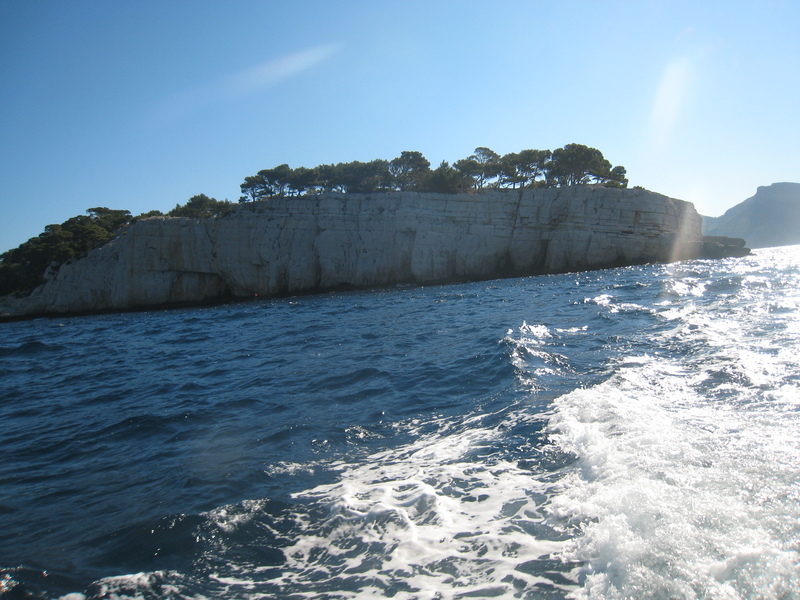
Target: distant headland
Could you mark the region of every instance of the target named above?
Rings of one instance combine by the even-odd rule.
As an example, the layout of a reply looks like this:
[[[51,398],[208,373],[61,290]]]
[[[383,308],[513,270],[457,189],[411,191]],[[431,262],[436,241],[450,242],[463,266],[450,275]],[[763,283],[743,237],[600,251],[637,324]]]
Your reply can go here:
[[[703,217],[703,230],[705,234],[737,237],[747,239],[750,247],[755,248],[800,244],[800,183],[783,182],[758,187],[756,194],[725,212],[725,214],[717,218]]]

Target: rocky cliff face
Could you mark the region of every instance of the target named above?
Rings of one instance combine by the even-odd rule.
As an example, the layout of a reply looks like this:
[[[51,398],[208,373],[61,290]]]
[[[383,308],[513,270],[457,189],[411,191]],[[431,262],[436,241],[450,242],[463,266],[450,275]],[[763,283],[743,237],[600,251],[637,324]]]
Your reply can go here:
[[[60,266],[29,297],[0,299],[0,312],[7,315],[44,314],[120,310],[176,303],[192,303],[231,297],[265,296],[405,283],[427,283],[573,271],[698,257],[701,250],[701,218],[691,204],[646,191],[577,186],[551,189],[500,190],[479,194],[447,195],[407,193],[335,194],[318,197],[288,198],[238,206],[234,213],[223,218],[203,220],[157,217],[140,221],[82,259]]]

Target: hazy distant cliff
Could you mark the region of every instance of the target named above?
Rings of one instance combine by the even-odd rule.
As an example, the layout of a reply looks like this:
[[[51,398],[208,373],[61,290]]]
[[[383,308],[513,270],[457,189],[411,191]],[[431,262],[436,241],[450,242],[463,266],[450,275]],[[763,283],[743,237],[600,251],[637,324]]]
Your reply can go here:
[[[775,183],[769,186],[760,186],[754,196],[729,209],[725,214],[717,218],[703,217],[703,230],[709,235],[720,235],[746,238],[751,247],[756,248],[800,244],[800,183]]]
[[[137,222],[108,244],[89,253],[88,257],[63,265],[27,298],[0,298],[0,313],[15,315],[115,310],[234,297],[264,296],[406,283],[425,283],[571,271],[697,257],[701,251],[701,218],[691,204],[642,190],[575,186],[559,188],[492,191],[480,194],[447,195],[414,193],[334,194],[318,197],[282,198],[267,202],[238,205],[232,214],[218,219],[153,218]]]

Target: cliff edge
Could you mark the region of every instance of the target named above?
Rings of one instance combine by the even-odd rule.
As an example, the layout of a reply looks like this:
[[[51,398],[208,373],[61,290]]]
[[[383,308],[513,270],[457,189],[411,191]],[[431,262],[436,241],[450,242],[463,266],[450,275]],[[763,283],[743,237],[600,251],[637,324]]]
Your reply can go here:
[[[8,317],[122,310],[241,297],[270,296],[407,283],[418,284],[564,272],[701,257],[702,250],[701,219],[692,204],[643,190],[576,186],[452,195],[402,192],[367,194],[341,194],[288,198],[238,205],[232,214],[214,219],[152,217],[126,228],[111,242],[47,274],[44,283],[29,296],[0,298],[0,313]]]

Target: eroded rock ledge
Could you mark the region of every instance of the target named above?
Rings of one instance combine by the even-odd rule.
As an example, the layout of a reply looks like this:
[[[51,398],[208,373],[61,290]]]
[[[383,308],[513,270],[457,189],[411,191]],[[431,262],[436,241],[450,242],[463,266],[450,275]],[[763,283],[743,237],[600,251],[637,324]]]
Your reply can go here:
[[[47,275],[45,283],[26,298],[0,298],[0,310],[6,317],[124,310],[174,304],[199,303],[234,297],[272,296],[350,288],[378,287],[399,283],[419,284],[564,272],[702,257],[701,219],[692,204],[643,190],[577,186],[561,188],[492,191],[480,194],[448,195],[421,193],[335,194],[322,196],[274,199],[267,202],[240,205],[227,217],[204,220],[156,217],[137,222],[105,245]]]

